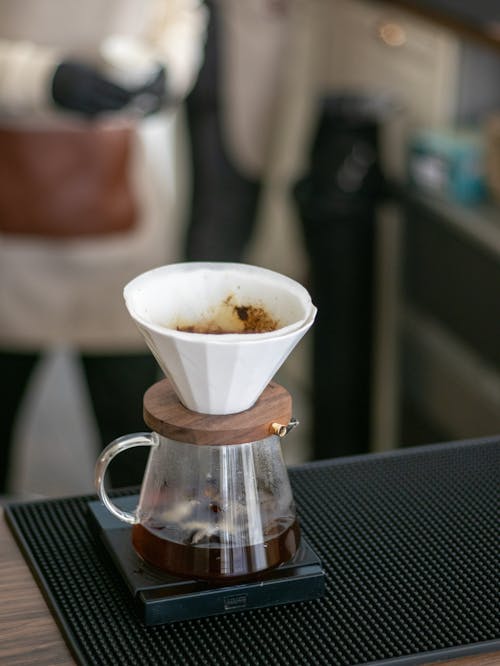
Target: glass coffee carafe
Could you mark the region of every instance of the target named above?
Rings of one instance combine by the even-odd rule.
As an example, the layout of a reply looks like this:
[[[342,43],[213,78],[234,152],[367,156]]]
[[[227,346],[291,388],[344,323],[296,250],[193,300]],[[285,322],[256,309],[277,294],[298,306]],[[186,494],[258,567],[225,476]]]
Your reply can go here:
[[[154,432],[126,436],[113,441],[103,452],[96,466],[96,484],[101,500],[116,517],[132,525],[132,540],[135,550],[144,560],[174,575],[214,580],[246,578],[287,561],[295,554],[301,539],[292,492],[281,449],[281,437],[292,427],[290,394],[282,387],[272,381],[253,407],[242,414],[224,415],[209,415],[193,412],[181,405],[168,379],[149,388],[144,397],[144,419]],[[111,502],[104,487],[104,477],[107,466],[117,454],[136,446],[150,446],[151,450],[142,485],[137,510],[133,513],[123,512]]]

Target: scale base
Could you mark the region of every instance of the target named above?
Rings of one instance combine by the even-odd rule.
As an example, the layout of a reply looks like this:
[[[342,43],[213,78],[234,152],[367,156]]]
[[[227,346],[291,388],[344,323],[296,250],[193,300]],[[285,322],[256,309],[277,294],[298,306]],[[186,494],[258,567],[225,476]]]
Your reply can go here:
[[[290,561],[276,568],[263,572],[255,579],[238,584],[214,585],[204,581],[183,579],[170,575],[148,564],[137,555],[132,545],[131,527],[112,516],[100,501],[88,502],[88,513],[91,526],[107,550],[132,595],[138,615],[145,625],[155,625],[288,603],[311,600],[323,596],[325,591],[324,574],[319,559],[303,537],[298,551]],[[138,495],[113,499],[117,507],[130,512],[138,505]]]

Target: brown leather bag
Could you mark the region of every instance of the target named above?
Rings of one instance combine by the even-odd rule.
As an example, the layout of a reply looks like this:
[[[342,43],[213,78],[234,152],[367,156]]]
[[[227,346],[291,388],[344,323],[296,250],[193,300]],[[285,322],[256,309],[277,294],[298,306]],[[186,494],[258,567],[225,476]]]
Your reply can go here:
[[[126,231],[134,226],[137,216],[137,208],[129,178],[133,131],[130,126],[109,127],[93,124],[76,128],[52,129],[26,129],[0,128],[0,233],[60,238],[100,235]]]

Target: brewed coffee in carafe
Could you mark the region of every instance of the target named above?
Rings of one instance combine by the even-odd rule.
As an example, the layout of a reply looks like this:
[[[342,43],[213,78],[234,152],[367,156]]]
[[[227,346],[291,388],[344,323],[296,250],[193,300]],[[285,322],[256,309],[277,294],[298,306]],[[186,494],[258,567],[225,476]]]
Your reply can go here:
[[[313,322],[316,311],[306,290],[291,279],[265,269],[237,264],[190,263],[161,267],[134,279],[125,289],[125,303],[167,378],[150,387],[144,397],[144,419],[151,432],[128,435],[112,442],[103,452],[96,466],[96,486],[101,500],[116,517],[132,525],[132,543],[137,553],[148,563],[173,575],[219,582],[249,578],[289,560],[297,551],[301,537],[294,502],[280,441],[293,424],[290,394],[281,386],[270,380]],[[104,477],[108,463],[118,454],[134,446],[151,446],[136,512],[127,513],[112,503],[105,490]],[[181,321],[196,322],[219,311],[221,300],[239,315],[253,308],[274,322],[262,332],[200,333],[179,325]]]
[[[292,493],[282,457],[279,436],[272,435],[260,441],[222,446],[199,446],[169,440],[153,449],[141,493],[138,511],[139,523],[133,526],[133,544],[137,551],[146,561],[177,575],[214,579],[246,576],[275,566],[290,559],[296,551],[300,539]]]

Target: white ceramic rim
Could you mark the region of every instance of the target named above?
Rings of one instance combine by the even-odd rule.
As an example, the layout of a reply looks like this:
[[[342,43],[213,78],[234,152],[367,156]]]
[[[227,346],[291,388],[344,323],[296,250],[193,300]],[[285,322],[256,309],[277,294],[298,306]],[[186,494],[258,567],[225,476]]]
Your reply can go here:
[[[124,288],[123,294],[128,311],[134,320],[142,326],[159,334],[192,343],[225,345],[244,342],[254,344],[272,339],[282,338],[293,335],[304,328],[311,326],[318,310],[313,304],[309,293],[300,283],[280,273],[261,267],[243,263],[225,262],[183,262],[158,267],[134,277]],[[195,270],[199,269],[228,270],[240,270],[265,274],[286,284],[309,309],[308,313],[301,319],[284,327],[265,333],[234,333],[214,334],[183,332],[153,323],[137,314],[131,304],[132,291],[149,276],[155,273],[164,273],[177,271],[186,271],[191,268]]]

